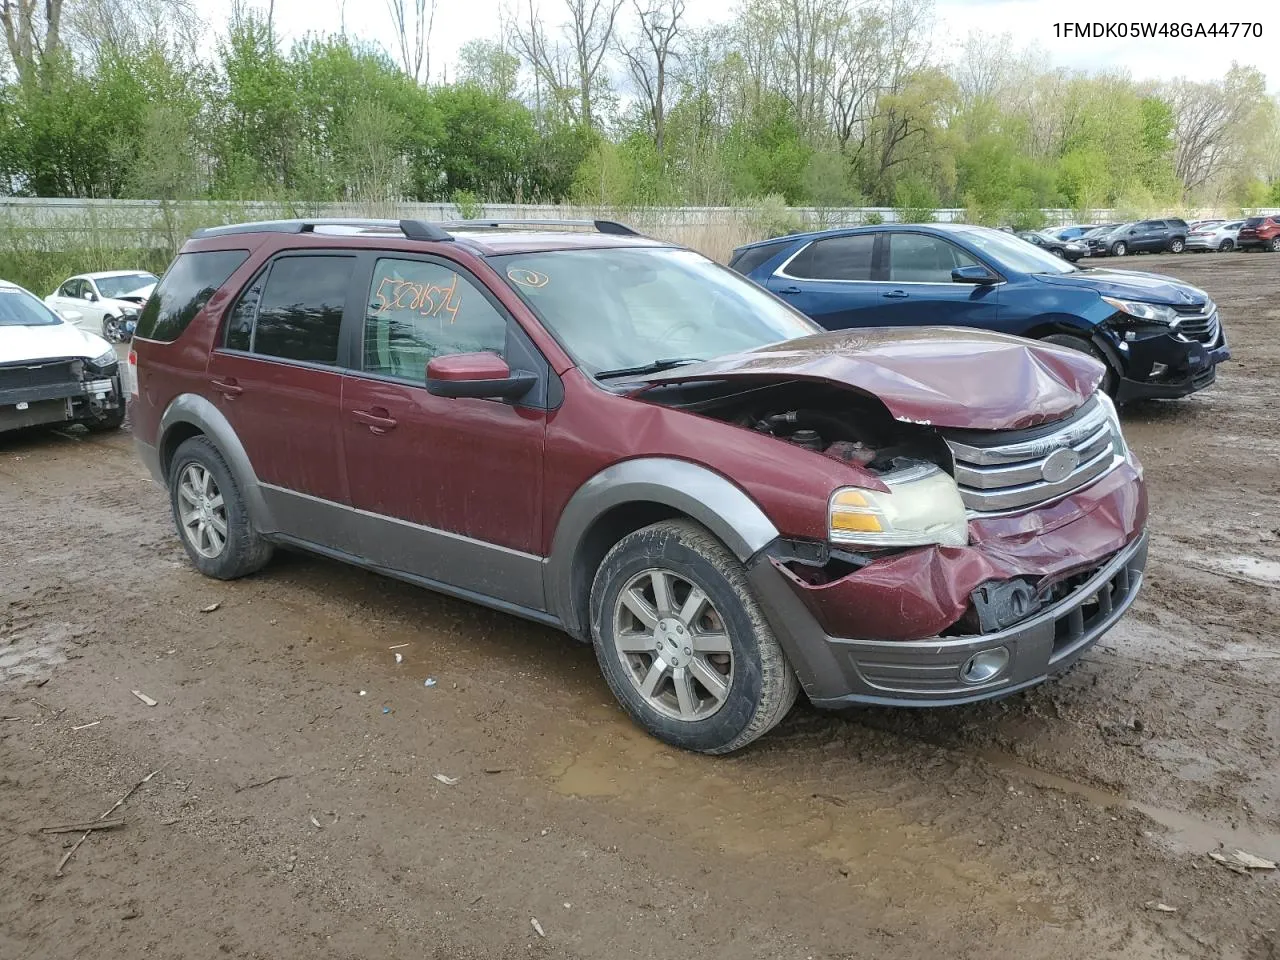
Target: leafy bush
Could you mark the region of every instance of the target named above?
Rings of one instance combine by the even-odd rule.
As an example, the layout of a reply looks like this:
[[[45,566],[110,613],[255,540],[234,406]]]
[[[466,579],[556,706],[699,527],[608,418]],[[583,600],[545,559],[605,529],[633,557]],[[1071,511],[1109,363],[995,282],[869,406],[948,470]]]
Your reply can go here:
[[[904,223],[934,223],[936,209],[939,205],[939,198],[936,190],[928,183],[919,177],[908,176],[898,183],[895,192],[895,211],[898,221]]]
[[[464,189],[457,189],[452,196],[452,202],[462,219],[469,220],[479,219],[484,213],[484,206],[474,192]]]
[[[747,215],[749,224],[753,232],[759,235],[759,240],[799,232],[804,229],[804,224],[798,215],[787,206],[785,198],[778,193],[748,201],[749,211]]]
[[[884,223],[884,218],[878,211],[872,211],[864,216],[863,221],[864,225],[880,225]]]

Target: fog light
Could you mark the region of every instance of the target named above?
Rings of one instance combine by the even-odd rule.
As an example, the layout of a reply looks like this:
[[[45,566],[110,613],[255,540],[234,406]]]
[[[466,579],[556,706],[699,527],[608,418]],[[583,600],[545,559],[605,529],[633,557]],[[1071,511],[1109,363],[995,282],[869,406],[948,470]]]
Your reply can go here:
[[[1169,369],[1167,364],[1157,362],[1152,364],[1151,372],[1150,376],[1154,378],[1158,377],[1162,377],[1166,375]]]
[[[1010,657],[1008,650],[1002,646],[975,654],[965,663],[960,672],[961,677],[966,683],[975,684],[982,684],[993,680],[1003,673],[1009,663]]]

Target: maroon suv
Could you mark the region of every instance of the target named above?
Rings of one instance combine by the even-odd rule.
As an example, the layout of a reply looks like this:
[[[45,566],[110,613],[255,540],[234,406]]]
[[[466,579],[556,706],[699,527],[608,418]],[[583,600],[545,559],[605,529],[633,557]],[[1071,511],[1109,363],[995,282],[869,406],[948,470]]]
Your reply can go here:
[[[1241,250],[1262,249],[1280,253],[1280,214],[1275,215],[1251,217],[1245,220],[1238,234],[1236,246]]]
[[[1115,623],[1136,597],[1145,563],[1147,502],[1139,463],[1126,447],[1097,362],[1079,353],[983,331],[933,328],[826,333],[761,288],[692,251],[638,236],[619,224],[596,222],[591,232],[469,223],[291,221],[204,229],[185,245],[143,311],[134,345],[133,424],[142,458],[169,490],[177,529],[193,564],[210,577],[238,578],[263,568],[275,545],[296,546],[561,628],[593,645],[607,682],[628,713],[660,739],[697,751],[728,753],[765,733],[784,717],[801,688],[818,706],[955,704],[1014,693],[1066,668]]]

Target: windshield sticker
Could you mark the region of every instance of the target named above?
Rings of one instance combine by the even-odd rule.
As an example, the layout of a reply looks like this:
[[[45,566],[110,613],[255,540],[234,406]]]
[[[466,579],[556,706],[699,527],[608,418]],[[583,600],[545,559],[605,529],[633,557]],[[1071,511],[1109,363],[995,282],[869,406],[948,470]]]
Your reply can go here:
[[[375,314],[379,315],[394,310],[416,311],[427,317],[448,317],[450,325],[455,322],[461,305],[461,298],[457,290],[458,275],[454,272],[448,285],[417,283],[388,276],[381,279],[375,293],[375,302],[371,305]]]
[[[547,285],[550,279],[547,275],[525,268],[510,268],[507,273],[508,278],[519,285],[535,288],[540,288]]]

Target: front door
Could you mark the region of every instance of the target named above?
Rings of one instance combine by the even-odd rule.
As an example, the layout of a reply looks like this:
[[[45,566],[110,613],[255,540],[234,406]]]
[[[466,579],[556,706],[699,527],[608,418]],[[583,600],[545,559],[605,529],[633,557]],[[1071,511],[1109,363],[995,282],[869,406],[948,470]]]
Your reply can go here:
[[[251,281],[228,313],[223,343],[212,352],[207,370],[210,396],[234,427],[263,490],[277,532],[343,551],[351,547],[345,472],[340,425],[342,377],[341,327],[348,298],[359,301],[350,281],[357,261],[355,256],[293,254],[276,257]]]
[[[994,284],[986,285],[953,282],[952,270],[958,267],[981,265],[973,256],[947,240],[930,234],[891,232],[885,236],[888,242],[887,269],[888,280],[881,298],[885,306],[881,313],[882,322],[889,325],[947,325],[995,328],[998,320],[999,286]]]
[[[434,584],[537,611],[545,610],[540,556],[543,455],[547,413],[543,388],[521,402],[433,396],[425,387],[427,363],[435,356],[486,351],[502,354],[514,369],[535,367],[544,389],[550,372],[514,320],[471,274],[450,260],[407,254],[389,254],[373,260],[365,293],[358,357],[343,386],[342,419],[352,506],[360,511],[361,555],[378,566],[429,580]]]

